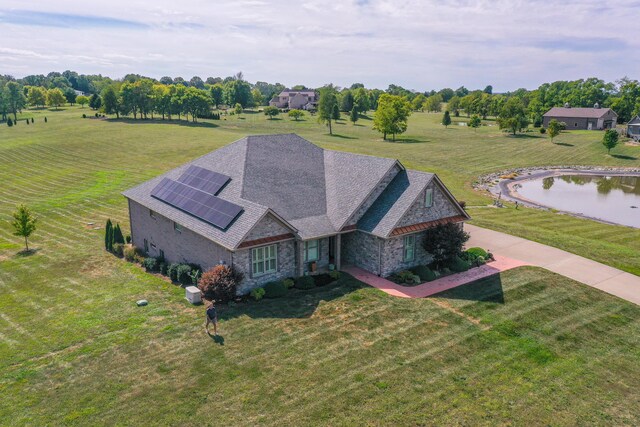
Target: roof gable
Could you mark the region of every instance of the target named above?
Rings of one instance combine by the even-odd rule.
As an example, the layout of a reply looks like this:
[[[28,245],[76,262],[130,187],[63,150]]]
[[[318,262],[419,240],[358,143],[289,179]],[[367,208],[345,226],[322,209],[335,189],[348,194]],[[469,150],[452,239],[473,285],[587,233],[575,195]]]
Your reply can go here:
[[[568,108],[564,107],[552,107],[548,112],[544,114],[544,117],[578,118],[600,118],[606,115],[610,112],[617,116],[615,112],[609,108],[576,108],[572,107]]]

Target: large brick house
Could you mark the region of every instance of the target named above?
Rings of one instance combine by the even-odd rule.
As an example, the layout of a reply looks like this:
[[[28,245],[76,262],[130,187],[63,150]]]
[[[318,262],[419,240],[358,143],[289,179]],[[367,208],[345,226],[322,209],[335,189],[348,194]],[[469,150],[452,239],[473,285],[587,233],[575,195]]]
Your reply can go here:
[[[123,193],[128,200],[133,243],[152,256],[163,256],[168,262],[193,262],[207,269],[220,263],[232,265],[246,274],[238,292],[245,293],[269,281],[326,270],[331,265],[337,269],[346,264],[358,266],[383,277],[397,270],[430,262],[431,256],[423,250],[421,243],[425,230],[433,225],[451,222],[460,224],[470,218],[436,175],[407,169],[397,160],[323,149],[294,134],[280,135],[248,136],[128,190]],[[229,207],[230,220],[216,226],[206,219],[212,214],[199,204],[211,204],[213,211],[220,204]],[[193,171],[222,180],[218,186],[202,181],[188,181]],[[169,185],[175,197],[192,199],[183,209],[175,207],[180,204],[160,191]]]
[[[297,91],[286,89],[279,94],[274,96],[269,102],[269,106],[285,109],[294,109],[315,110],[318,102],[318,94],[313,90],[305,90]]]
[[[567,130],[598,130],[611,129],[616,127],[617,115],[611,108],[601,108],[596,103],[593,108],[574,108],[567,104],[563,107],[553,107],[548,112],[543,115],[543,127],[548,127],[550,121],[554,119],[560,122],[565,122]]]

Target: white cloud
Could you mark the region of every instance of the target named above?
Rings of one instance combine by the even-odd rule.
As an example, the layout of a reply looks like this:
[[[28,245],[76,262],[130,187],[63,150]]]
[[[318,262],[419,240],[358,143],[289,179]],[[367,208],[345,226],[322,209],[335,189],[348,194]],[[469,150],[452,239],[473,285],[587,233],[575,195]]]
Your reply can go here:
[[[393,83],[420,90],[465,86],[479,89],[490,83],[497,90],[534,87],[545,81],[597,76],[611,81],[640,69],[638,32],[628,19],[640,13],[638,1],[620,0],[613,9],[595,0],[544,1],[396,0],[357,0],[330,2],[325,0],[283,1],[250,0],[228,1],[195,0],[169,1],[116,0],[92,4],[89,13],[84,1],[74,0],[59,2],[5,0],[0,8],[0,30],[5,48],[0,48],[0,73],[28,74],[70,69],[85,73],[100,73],[116,77],[132,72],[153,76],[226,76],[242,69],[247,79],[296,84],[320,85],[329,82],[347,86],[355,81],[382,88]],[[26,11],[65,15],[50,21],[40,17],[34,25]]]

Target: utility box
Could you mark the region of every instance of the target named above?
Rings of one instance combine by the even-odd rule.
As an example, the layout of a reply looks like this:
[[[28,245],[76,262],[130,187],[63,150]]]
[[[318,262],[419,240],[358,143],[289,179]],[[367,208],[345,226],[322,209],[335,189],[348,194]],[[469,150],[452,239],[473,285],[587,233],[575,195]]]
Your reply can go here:
[[[194,286],[189,286],[185,288],[186,295],[186,299],[192,304],[198,304],[202,303],[201,291],[196,287]]]

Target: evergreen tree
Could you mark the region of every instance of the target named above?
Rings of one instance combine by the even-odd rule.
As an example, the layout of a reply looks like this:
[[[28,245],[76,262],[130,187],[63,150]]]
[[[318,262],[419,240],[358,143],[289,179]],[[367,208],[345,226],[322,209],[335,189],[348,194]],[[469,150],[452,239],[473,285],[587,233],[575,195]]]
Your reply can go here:
[[[446,110],[443,117],[442,124],[447,128],[451,123],[451,119],[450,114],[448,110]]]
[[[47,123],[48,121],[46,115],[44,118],[44,122]]]
[[[102,104],[102,101],[99,95],[95,94],[93,94],[90,99],[89,104],[90,108],[96,110],[100,108]]]
[[[108,219],[106,223],[105,232],[105,248],[107,251],[111,251],[113,242],[113,227],[112,223],[110,219]]]
[[[121,229],[118,222],[113,230],[113,244],[124,244],[125,242]]]
[[[341,104],[340,109],[345,112],[349,112],[353,109],[354,103],[354,98],[352,93],[350,90],[346,90],[343,94],[341,100]]]
[[[354,106],[351,111],[350,113],[350,117],[349,118],[351,122],[355,124],[357,122],[358,118],[358,112],[356,107]]]
[[[7,120],[7,124],[10,128],[11,127],[13,126],[13,122],[11,118],[9,117]]]
[[[340,110],[337,104],[338,103],[334,104],[332,112],[332,117],[334,121],[340,120],[341,116],[340,114]]]

